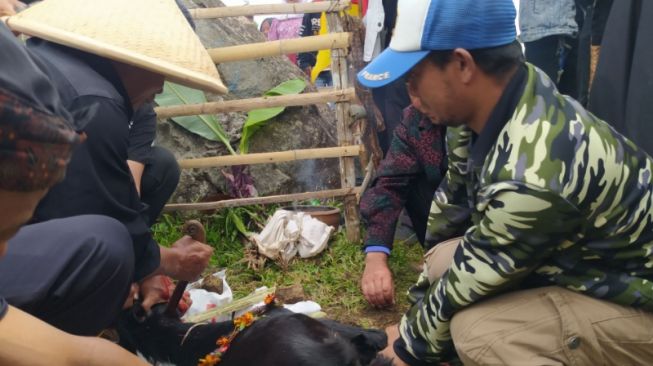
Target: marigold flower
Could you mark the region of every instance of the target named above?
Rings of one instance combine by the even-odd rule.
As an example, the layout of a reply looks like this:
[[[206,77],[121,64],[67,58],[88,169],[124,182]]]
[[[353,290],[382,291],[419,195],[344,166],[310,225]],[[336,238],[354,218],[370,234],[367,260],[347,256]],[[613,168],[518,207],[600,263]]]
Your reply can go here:
[[[220,362],[221,360],[219,357],[213,354],[207,354],[205,357],[199,360],[198,366],[214,366]]]
[[[276,297],[274,293],[270,293],[272,294],[269,294],[265,297],[264,302],[265,305],[269,305],[273,303],[275,301]]]
[[[254,316],[251,312],[247,312],[234,320],[234,324],[236,328],[244,328],[250,325],[254,320]]]
[[[223,336],[218,339],[216,343],[219,346],[224,346],[229,345],[230,341],[231,340],[227,337],[225,337]]]

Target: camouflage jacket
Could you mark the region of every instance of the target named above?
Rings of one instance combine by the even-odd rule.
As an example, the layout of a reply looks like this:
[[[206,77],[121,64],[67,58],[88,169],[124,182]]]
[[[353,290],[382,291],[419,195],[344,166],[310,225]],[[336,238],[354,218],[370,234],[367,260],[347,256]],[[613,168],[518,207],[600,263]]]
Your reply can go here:
[[[449,167],[445,181],[436,194],[429,220],[429,231],[432,238],[447,238],[462,225],[469,225],[451,266],[440,280],[430,285],[422,277],[416,286],[427,287],[425,294],[402,319],[400,327],[401,336],[394,346],[396,352],[406,363],[419,365],[439,361],[451,356],[454,351],[448,324],[457,311],[487,297],[503,291],[552,285],[557,285],[598,298],[653,311],[653,184],[651,176],[652,158],[604,122],[589,113],[577,102],[558,93],[553,84],[544,73],[529,64],[516,75],[523,75],[521,85],[514,94],[514,103],[503,101],[505,111],[499,111],[500,101],[481,134],[476,136],[466,128],[449,129],[447,144]],[[506,99],[510,84],[501,99]]]

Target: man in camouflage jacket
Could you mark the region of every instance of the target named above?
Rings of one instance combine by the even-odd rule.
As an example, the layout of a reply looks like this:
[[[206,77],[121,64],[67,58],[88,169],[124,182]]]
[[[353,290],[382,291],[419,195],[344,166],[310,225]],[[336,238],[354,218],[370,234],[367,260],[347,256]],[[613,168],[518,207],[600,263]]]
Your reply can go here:
[[[449,126],[447,141],[448,173],[435,198],[429,219],[428,240],[446,240],[465,229],[463,238],[454,246],[446,266],[434,277],[428,263],[439,253],[427,253],[425,273],[412,290],[414,305],[404,316],[398,329],[388,328],[390,347],[383,352],[398,365],[436,364],[458,356],[466,364],[644,364],[653,359],[653,257],[653,184],[651,173],[653,161],[643,151],[570,98],[559,94],[551,80],[533,65],[523,63],[520,45],[514,41],[514,8],[510,0],[435,0],[400,2],[393,62],[371,64],[358,77],[364,85],[376,87],[379,78],[402,73],[392,65],[401,65],[409,72],[409,89],[435,122]],[[408,24],[426,13],[420,44],[412,51],[404,44],[416,27],[402,27],[402,13]],[[409,64],[397,62],[399,58],[422,52]],[[455,17],[463,9],[466,18]]]

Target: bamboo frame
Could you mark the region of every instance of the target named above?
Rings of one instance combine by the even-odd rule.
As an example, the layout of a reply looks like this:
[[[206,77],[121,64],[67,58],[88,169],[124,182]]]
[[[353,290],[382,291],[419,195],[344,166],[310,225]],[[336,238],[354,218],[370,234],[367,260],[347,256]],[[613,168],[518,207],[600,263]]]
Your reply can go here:
[[[314,3],[280,4],[272,4],[250,5],[225,7],[189,9],[190,14],[195,19],[209,19],[242,16],[250,16],[264,14],[292,14],[315,13],[339,11],[344,10],[350,6],[350,1],[340,0],[334,1],[326,1]]]
[[[302,160],[315,159],[334,158],[348,156],[357,156],[362,148],[358,145],[347,146],[323,148],[317,148],[276,152],[258,153],[242,155],[232,155],[180,160],[178,165],[183,169],[205,168],[238,165],[246,165],[272,163],[284,162]]]
[[[344,212],[346,232],[347,239],[351,242],[360,242],[360,223],[358,202],[356,196],[344,196]],[[346,55],[346,50],[340,49],[335,49],[331,51],[331,67],[333,83],[335,89],[344,89],[349,87],[348,66]],[[353,134],[350,127],[352,118],[350,112],[350,103],[336,103],[336,110],[338,141],[339,145],[352,145],[354,142]],[[354,188],[356,176],[355,169],[355,162],[353,157],[342,157],[340,160],[340,169],[341,185],[342,189]],[[343,32],[343,28],[341,19],[338,13],[327,13],[327,21],[329,32]]]
[[[208,49],[207,50],[215,64],[228,62],[259,59],[259,58],[306,52],[310,52],[328,49],[344,49],[349,47],[350,41],[350,33],[343,32],[335,33],[291,39],[287,39],[224,47]]]
[[[355,197],[361,190],[357,187],[352,187],[312,192],[308,192],[262,197],[255,197],[226,200],[213,202],[193,203],[169,204],[164,207],[164,212],[175,211],[189,211],[194,210],[198,211],[219,209],[260,204],[280,203],[311,199],[323,199],[335,197]]]
[[[248,111],[261,108],[280,107],[311,105],[320,103],[337,102],[347,102],[355,100],[355,91],[352,87],[347,89],[313,93],[307,93],[295,95],[265,97],[237,100],[215,102],[154,108],[158,118],[163,119],[181,116],[212,114],[244,111]]]

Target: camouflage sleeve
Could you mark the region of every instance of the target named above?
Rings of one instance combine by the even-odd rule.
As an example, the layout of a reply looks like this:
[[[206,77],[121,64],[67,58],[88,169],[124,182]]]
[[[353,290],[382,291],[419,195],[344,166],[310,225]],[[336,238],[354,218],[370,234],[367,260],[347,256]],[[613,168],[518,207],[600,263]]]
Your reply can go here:
[[[432,245],[462,234],[471,224],[470,217],[471,212],[466,189],[467,162],[469,157],[469,144],[473,133],[467,128],[448,128],[447,133],[447,160],[448,168],[445,178],[436,191],[429,215],[426,234],[426,243]]]
[[[482,188],[479,194],[480,200],[476,207],[480,216],[479,222],[466,231],[462,245],[457,249],[451,266],[439,282],[433,283],[422,300],[418,301],[402,319],[400,326],[401,337],[394,347],[398,355],[409,364],[421,364],[418,360],[425,362],[438,362],[451,356],[453,345],[449,329],[449,322],[457,311],[488,296],[499,293],[516,284],[538,266],[541,260],[557,248],[572,245],[582,227],[582,216],[575,206],[554,192],[519,182],[502,182]]]

